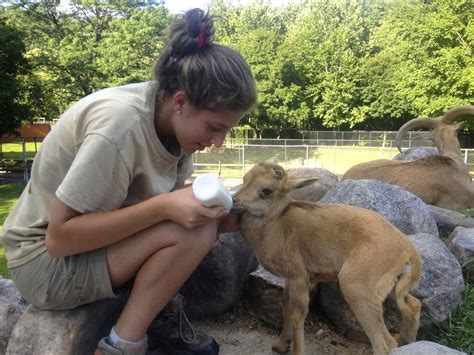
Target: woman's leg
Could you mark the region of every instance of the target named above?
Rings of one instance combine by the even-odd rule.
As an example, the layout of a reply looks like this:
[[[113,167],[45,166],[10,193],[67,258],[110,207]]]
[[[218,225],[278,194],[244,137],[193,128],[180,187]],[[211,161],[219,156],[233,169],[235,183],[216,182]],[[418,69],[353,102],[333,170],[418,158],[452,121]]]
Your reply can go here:
[[[115,244],[111,245],[107,251],[107,262],[113,288],[119,287],[135,275],[135,279],[130,296],[124,309],[118,320],[115,328],[120,337],[132,341],[137,341],[143,338],[149,326],[156,316],[168,302],[178,291],[213,246],[216,238],[217,228],[217,223],[213,222],[191,230],[185,228],[172,222],[166,221],[149,228]]]

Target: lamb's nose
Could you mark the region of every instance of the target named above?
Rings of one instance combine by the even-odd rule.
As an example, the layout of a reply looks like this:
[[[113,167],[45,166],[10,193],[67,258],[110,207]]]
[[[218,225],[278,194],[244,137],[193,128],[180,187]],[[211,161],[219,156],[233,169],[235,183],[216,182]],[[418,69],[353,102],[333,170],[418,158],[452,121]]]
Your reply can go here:
[[[232,201],[234,205],[237,203],[237,199],[233,196],[232,197]]]

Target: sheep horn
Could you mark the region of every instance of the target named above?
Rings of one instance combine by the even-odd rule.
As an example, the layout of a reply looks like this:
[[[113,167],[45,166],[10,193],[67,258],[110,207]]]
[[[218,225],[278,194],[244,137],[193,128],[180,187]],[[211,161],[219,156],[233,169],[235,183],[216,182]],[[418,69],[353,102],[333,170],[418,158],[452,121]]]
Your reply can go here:
[[[442,116],[442,121],[445,122],[452,122],[460,116],[472,114],[470,115],[474,115],[474,106],[472,105],[462,105],[464,106],[459,106],[451,109]]]
[[[396,144],[399,151],[402,152],[401,145],[401,140],[404,135],[410,130],[411,130],[415,128],[424,127],[432,129],[432,128],[436,127],[438,123],[437,119],[429,118],[415,118],[411,120],[402,125],[398,131],[396,137]]]

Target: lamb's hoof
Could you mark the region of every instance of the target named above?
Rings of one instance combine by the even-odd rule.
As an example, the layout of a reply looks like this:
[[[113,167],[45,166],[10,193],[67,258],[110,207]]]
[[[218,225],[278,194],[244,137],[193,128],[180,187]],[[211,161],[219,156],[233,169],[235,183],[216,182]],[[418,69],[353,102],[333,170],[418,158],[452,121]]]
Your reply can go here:
[[[272,348],[272,350],[278,353],[286,353],[289,349],[289,347],[290,343],[291,342],[279,339],[277,341],[273,343]]]
[[[415,340],[408,339],[405,337],[401,337],[399,333],[393,335],[393,336],[396,342],[398,347],[409,344],[415,341]]]

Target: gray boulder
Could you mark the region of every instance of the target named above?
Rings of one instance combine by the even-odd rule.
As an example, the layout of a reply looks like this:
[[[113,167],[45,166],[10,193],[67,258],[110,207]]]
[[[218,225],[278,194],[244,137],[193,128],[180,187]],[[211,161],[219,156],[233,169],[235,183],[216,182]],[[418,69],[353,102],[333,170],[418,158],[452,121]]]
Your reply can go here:
[[[389,355],[468,355],[464,352],[461,352],[447,347],[433,342],[425,341],[418,341],[392,350]]]
[[[436,329],[431,320],[432,319],[440,323],[447,321],[451,311],[455,310],[462,302],[462,293],[464,290],[464,282],[461,268],[459,263],[446,246],[438,237],[428,234],[409,235],[408,237],[415,246],[422,257],[423,261],[423,270],[420,282],[413,295],[422,301],[422,312],[420,324],[420,333],[422,337],[429,338],[429,335],[435,333]]]
[[[107,335],[111,328],[115,324],[128,296],[128,290],[124,290],[117,298],[103,300],[68,311],[48,311],[40,310],[31,305],[26,310],[16,324],[11,334],[6,353],[8,355],[53,354],[69,354],[73,355],[92,354],[95,349],[100,338]]]
[[[185,311],[190,318],[198,318],[218,314],[227,310],[237,303],[242,295],[244,288],[245,282],[249,274],[257,268],[257,260],[253,252],[239,233],[227,233],[219,235],[215,244],[211,250],[191,276],[185,283],[180,291],[185,297],[186,301]]]
[[[4,354],[12,331],[15,325],[25,311],[28,305],[28,303],[19,293],[11,280],[0,278],[0,318],[2,321],[0,324],[0,354]]]
[[[440,207],[429,205],[432,215],[436,222],[440,235],[447,235],[453,232],[456,227],[461,226],[467,228],[474,228],[474,218],[465,216],[464,214],[451,210],[445,209]]]
[[[269,272],[261,266],[259,265],[258,269],[250,274],[246,283],[244,299],[246,306],[250,309],[252,314],[260,320],[277,329],[281,329],[282,323],[282,304],[281,299],[283,290],[285,286],[285,280]]]
[[[450,235],[448,247],[453,255],[454,255],[462,267],[466,276],[471,280],[474,276],[474,228],[457,227],[451,235]]]
[[[439,150],[435,147],[413,147],[401,153],[400,153],[393,158],[393,160],[405,160],[412,161],[417,160],[424,157],[434,155],[439,155]]]
[[[271,327],[280,331],[282,329],[283,319],[282,296],[285,285],[284,279],[271,273],[259,265],[258,269],[250,274],[245,287],[245,291],[243,299],[245,306],[250,312],[250,314]],[[313,300],[316,299],[318,288],[315,287],[310,290],[310,308],[306,320],[309,321],[316,320],[318,317],[316,310],[313,306]]]
[[[418,197],[411,193],[406,191],[395,185],[388,184],[384,182],[375,180],[346,180],[334,186],[320,201],[323,203],[337,203],[350,205],[368,209],[376,212],[388,220],[396,227],[405,234],[429,233],[438,236],[438,229],[435,221],[428,206]]]
[[[288,170],[288,177],[292,179],[297,179],[318,178],[318,181],[312,184],[296,190],[293,190],[290,194],[291,198],[298,200],[318,201],[335,185],[339,182],[337,175],[334,174],[326,169],[315,167],[299,167],[297,168],[292,168]]]

